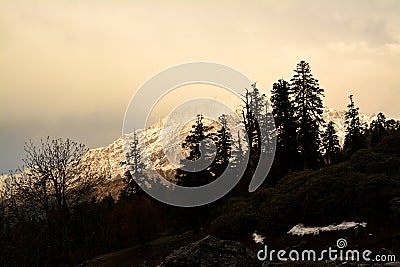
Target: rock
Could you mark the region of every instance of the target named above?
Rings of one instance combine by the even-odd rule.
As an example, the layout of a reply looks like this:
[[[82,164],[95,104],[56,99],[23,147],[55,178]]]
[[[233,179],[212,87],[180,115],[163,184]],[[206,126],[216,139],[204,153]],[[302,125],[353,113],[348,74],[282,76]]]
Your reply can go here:
[[[274,265],[274,264],[268,261],[264,261],[261,267],[269,267]]]
[[[388,267],[400,267],[400,262],[391,262],[383,264],[383,266]]]
[[[180,248],[174,251],[168,256],[165,259],[161,266],[164,267],[178,267],[182,266],[204,267],[219,266],[250,267],[255,266],[260,267],[261,263],[257,258],[254,252],[253,252],[242,244],[238,242],[226,240],[221,240],[210,235],[205,238]]]

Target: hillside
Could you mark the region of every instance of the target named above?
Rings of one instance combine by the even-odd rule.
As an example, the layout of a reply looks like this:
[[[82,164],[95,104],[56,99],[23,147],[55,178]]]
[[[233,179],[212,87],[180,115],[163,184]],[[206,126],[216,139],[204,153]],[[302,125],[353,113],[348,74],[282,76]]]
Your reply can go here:
[[[87,266],[112,266],[116,264],[120,266],[138,265],[146,261],[146,266],[156,266],[165,260],[167,256],[179,247],[189,244],[210,234],[225,240],[233,240],[240,241],[255,252],[263,246],[253,242],[252,233],[256,232],[266,238],[262,241],[270,247],[278,249],[293,248],[297,249],[324,248],[333,244],[340,238],[347,238],[350,248],[368,249],[376,253],[391,253],[400,256],[400,197],[400,136],[398,132],[386,137],[375,148],[360,150],[345,162],[315,171],[304,171],[285,176],[274,188],[263,186],[254,193],[227,199],[222,207],[214,210],[210,224],[195,234],[189,232],[160,238],[138,246],[96,257],[86,262]],[[335,230],[313,234],[297,236],[290,233],[290,229],[299,223],[310,226],[337,225],[346,221],[355,221],[361,223],[362,227],[357,227],[358,223],[348,223],[352,227],[339,227]],[[335,262],[322,264],[318,266],[337,266]],[[313,263],[304,263],[300,266],[317,266]],[[276,263],[277,266],[293,266],[290,264]]]

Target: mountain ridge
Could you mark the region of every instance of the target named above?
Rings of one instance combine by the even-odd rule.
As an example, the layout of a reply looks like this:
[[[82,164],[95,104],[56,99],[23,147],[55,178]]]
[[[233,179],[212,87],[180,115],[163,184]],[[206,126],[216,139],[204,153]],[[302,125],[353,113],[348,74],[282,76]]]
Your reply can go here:
[[[183,130],[172,127],[169,129],[162,129],[166,119],[165,117],[159,119],[157,122],[145,129],[139,129],[135,131],[140,141],[146,137],[146,150],[143,146],[143,142],[139,142],[139,149],[144,159],[148,159],[144,162],[147,167],[154,166],[161,175],[169,181],[173,181],[175,174],[176,166],[170,163],[164,154],[162,137],[160,133],[163,130],[167,132],[164,136],[168,137],[181,136],[179,140],[168,138],[163,142],[166,144],[165,150],[169,150],[174,146],[179,145],[183,139],[190,131],[190,125],[186,125]],[[105,189],[103,188],[104,193],[110,193],[115,197],[122,187],[123,179],[125,173],[127,169],[125,164],[123,164],[126,160],[124,146],[125,138],[132,138],[133,133],[123,136],[121,136],[107,146],[90,149],[82,156],[82,161],[91,165],[98,173],[102,172],[107,174]],[[326,123],[330,121],[334,121],[340,144],[343,145],[345,136],[345,111],[332,109],[325,107],[323,113],[323,117]],[[360,113],[360,119],[361,123],[369,123],[374,119],[375,114]],[[0,188],[4,187],[7,183],[10,175],[4,174],[0,176]],[[180,160],[173,159],[177,162]]]

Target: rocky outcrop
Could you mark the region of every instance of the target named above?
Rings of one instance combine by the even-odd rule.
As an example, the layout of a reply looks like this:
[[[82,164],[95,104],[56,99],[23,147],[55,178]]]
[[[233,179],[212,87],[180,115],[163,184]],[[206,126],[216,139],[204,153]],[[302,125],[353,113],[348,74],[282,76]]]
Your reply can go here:
[[[255,266],[259,267],[263,264],[257,258],[254,252],[253,252],[242,244],[238,242],[226,240],[221,240],[209,235],[203,239],[180,248],[176,250],[167,257],[161,265],[163,267],[173,267],[185,266],[202,267],[221,266],[250,267]]]

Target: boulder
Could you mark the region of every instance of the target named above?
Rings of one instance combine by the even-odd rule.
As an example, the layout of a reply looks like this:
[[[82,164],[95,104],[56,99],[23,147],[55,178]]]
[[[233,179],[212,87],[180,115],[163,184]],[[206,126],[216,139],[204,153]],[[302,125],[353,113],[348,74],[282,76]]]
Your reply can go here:
[[[391,262],[383,264],[383,266],[388,267],[400,267],[400,262]]]
[[[164,267],[178,267],[182,266],[205,267],[218,266],[222,267],[226,266],[239,267],[250,267],[255,266],[259,267],[263,264],[257,258],[254,252],[249,249],[239,242],[219,239],[210,235],[200,240],[182,247],[174,251],[168,256],[165,259],[161,266]]]

